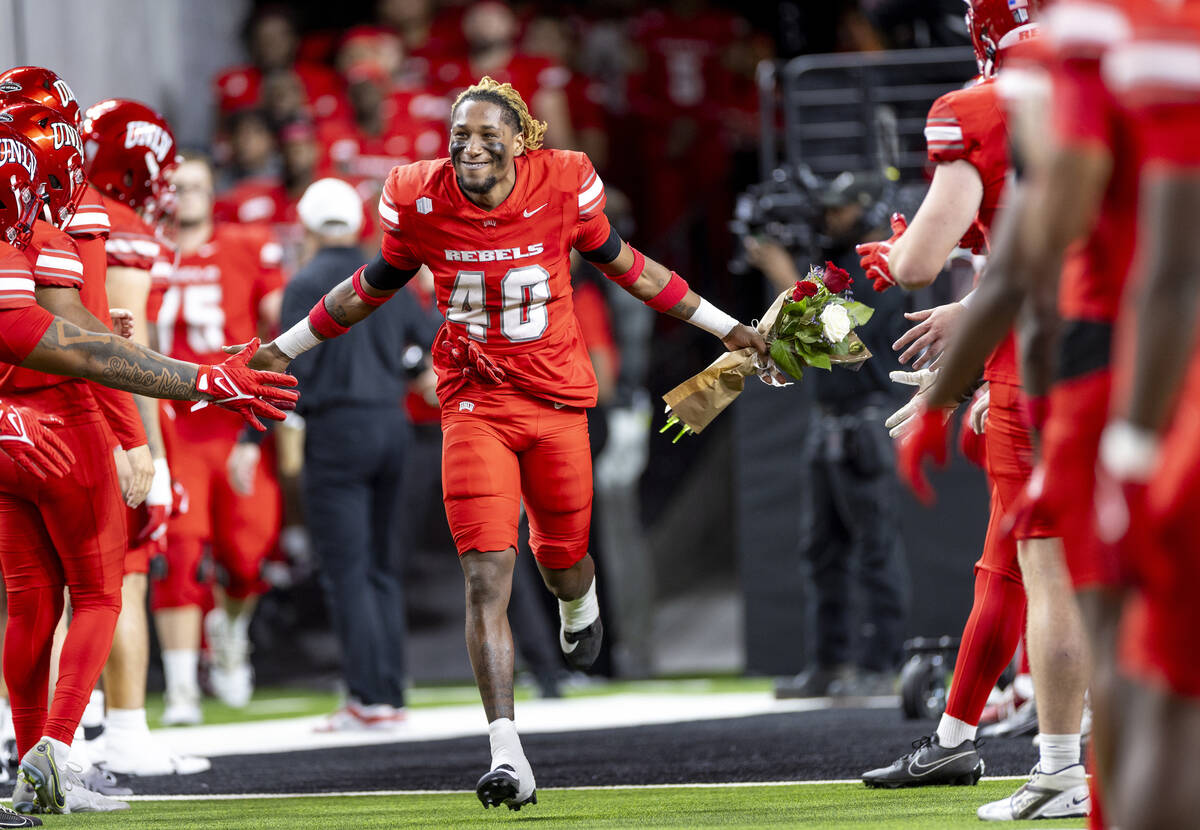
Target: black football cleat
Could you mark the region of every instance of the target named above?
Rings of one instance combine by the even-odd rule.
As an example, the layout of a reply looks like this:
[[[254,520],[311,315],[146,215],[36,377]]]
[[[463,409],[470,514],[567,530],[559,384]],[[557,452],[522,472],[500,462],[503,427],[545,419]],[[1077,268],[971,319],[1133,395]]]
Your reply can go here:
[[[511,810],[519,810],[526,804],[537,804],[536,788],[524,800],[519,800],[519,780],[515,770],[510,764],[503,764],[479,778],[476,789],[477,796],[485,808],[497,807],[503,804]]]
[[[935,736],[925,737],[913,743],[914,751],[903,756],[889,766],[868,771],[861,777],[866,787],[894,789],[898,788],[943,785],[976,785],[984,773],[984,763],[977,750],[977,742],[968,740],[953,748],[942,747]]]
[[[597,618],[593,623],[583,630],[576,632],[568,632],[560,625],[560,646],[567,662],[571,668],[580,671],[584,671],[591,667],[598,657],[603,640],[603,625],[601,619]]]

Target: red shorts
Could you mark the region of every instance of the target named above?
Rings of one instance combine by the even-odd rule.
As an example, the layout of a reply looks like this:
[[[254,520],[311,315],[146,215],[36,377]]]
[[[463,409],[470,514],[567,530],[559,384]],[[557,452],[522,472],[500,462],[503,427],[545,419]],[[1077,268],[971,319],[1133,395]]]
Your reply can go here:
[[[992,486],[993,508],[998,501],[1003,515],[1008,515],[1024,497],[1024,492],[1032,471],[1033,447],[1022,406],[1021,387],[993,380],[989,385],[990,401],[985,433],[986,443],[986,471]],[[1046,523],[1030,521],[1014,532],[1017,538],[1055,538],[1056,530]]]
[[[245,496],[234,492],[229,483],[226,464],[238,434],[220,419],[213,419],[209,409],[178,416],[164,433],[173,478],[187,491],[188,511],[169,521],[167,535],[167,575],[153,587],[152,605],[154,609],[202,605],[208,600],[209,586],[201,581],[199,571],[206,546],[211,546],[214,561],[224,572],[226,593],[238,599],[263,593],[267,587],[260,578],[261,565],[276,544],[282,521],[282,496],[274,471],[274,453],[265,444],[251,495]]]
[[[1122,584],[1121,570],[1113,547],[1100,542],[1096,535],[1095,513],[1091,508],[1096,485],[1095,468],[1100,436],[1107,421],[1112,380],[1111,370],[1101,369],[1056,384],[1051,393],[1050,414],[1043,433],[1042,457],[1045,476],[1041,492],[1033,508],[1034,521],[1053,529],[1063,538],[1065,560],[1076,589],[1095,587],[1116,587]]]
[[[55,433],[67,444],[77,460],[68,475],[43,482],[20,470],[6,455],[0,454],[0,558],[8,592],[45,587],[83,586],[106,593],[120,592],[126,539],[124,510],[107,430],[97,412],[81,416],[62,415],[70,425],[56,428]],[[20,396],[9,396],[10,402],[23,403]]]
[[[570,407],[558,408],[553,403],[514,391],[490,392],[484,398],[477,387],[468,387],[442,406],[442,478],[446,515],[460,555],[472,550],[495,551],[516,547],[521,502],[529,516],[531,548],[538,562],[551,569],[568,569],[587,554],[593,490],[590,447],[585,410]]]

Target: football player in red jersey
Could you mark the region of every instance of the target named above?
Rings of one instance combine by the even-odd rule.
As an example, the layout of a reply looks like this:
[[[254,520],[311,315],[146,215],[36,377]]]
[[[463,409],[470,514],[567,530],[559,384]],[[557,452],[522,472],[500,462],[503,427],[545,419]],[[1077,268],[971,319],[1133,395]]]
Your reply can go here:
[[[176,144],[169,126],[160,114],[137,102],[123,99],[108,99],[92,106],[85,113],[83,129],[89,180],[100,191],[111,225],[105,248],[107,257],[106,289],[110,305],[130,311],[135,342],[151,345],[146,308],[153,279],[166,280],[174,268],[176,251],[166,239],[161,224],[173,209],[174,194],[167,177],[176,164]],[[148,622],[145,609],[150,558],[165,551],[166,522],[173,502],[172,482],[161,431],[159,401],[139,396],[135,400],[145,428],[154,461],[154,479],[144,506],[128,509],[129,539],[122,589],[122,608],[104,678],[107,710],[103,758],[92,757],[112,772],[139,775],[202,772],[210,767],[206,759],[171,755],[149,732],[144,707],[149,654]]]
[[[285,367],[293,358],[365,318],[427,265],[434,274],[438,306],[447,319],[433,347],[444,438],[442,462],[444,502],[466,581],[468,649],[488,721],[492,752],[491,769],[476,784],[483,805],[515,808],[535,800],[535,781],[513,722],[513,647],[506,616],[522,502],[530,519],[531,545],[545,582],[560,601],[560,644],[568,663],[582,670],[596,659],[602,636],[592,558],[586,553],[592,495],[591,462],[584,410],[596,403],[596,382],[572,307],[568,255],[574,247],[612,279],[657,310],[688,321],[720,337],[728,349],[752,348],[765,355],[762,336],[702,300],[680,277],[621,241],[604,216],[605,187],[582,153],[539,149],[546,124],[533,119],[519,93],[486,77],[459,96],[451,111],[450,158],[394,168],[378,207],[385,234],[381,254],[326,295],[301,322],[275,340],[257,365]]]
[[[1045,66],[1052,82],[1054,108],[1046,108],[1045,96],[1023,96],[1012,113],[1014,144],[1021,151],[1024,171],[996,245],[1005,255],[997,255],[951,343],[940,360],[938,378],[925,394],[927,408],[952,407],[974,380],[979,365],[1016,320],[1021,348],[1023,391],[1034,404],[1030,410],[1048,409],[1041,435],[1040,462],[1030,484],[1030,505],[1018,511],[1018,522],[1037,514],[1056,524],[1063,539],[1065,560],[1092,643],[1093,791],[1110,790],[1120,718],[1115,693],[1116,633],[1123,600],[1123,576],[1113,549],[1098,538],[1094,511],[1079,508],[1080,494],[1095,492],[1097,451],[1109,410],[1114,327],[1134,251],[1139,170],[1133,124],[1101,79],[1101,57],[1129,29],[1114,1],[1060,0],[1045,17]],[[1103,827],[1099,798],[1092,799],[1091,826]],[[1056,140],[1047,145],[1044,126],[1051,119]]]
[[[978,779],[983,769],[974,742],[978,721],[989,693],[1016,648],[1024,619],[1026,592],[1030,595],[1027,642],[1038,701],[1041,761],[1028,785],[1017,792],[1036,790],[1046,797],[1005,799],[979,808],[979,817],[990,820],[1087,814],[1087,781],[1080,759],[1079,730],[1088,671],[1086,641],[1078,609],[1069,601],[1070,585],[1056,532],[1049,522],[1028,523],[1010,535],[1003,526],[1005,517],[1017,503],[1031,472],[1032,442],[1024,416],[1014,341],[1010,333],[988,357],[984,373],[991,399],[985,436],[992,508],[983,555],[976,566],[975,602],[964,630],[946,710],[935,735],[893,765],[866,773],[863,781],[874,786],[912,786]],[[1008,138],[994,73],[1009,49],[1036,33],[1036,1],[972,0],[967,17],[984,81],[942,97],[932,106],[926,128],[930,159],[938,164],[931,187],[910,229],[896,216],[891,240],[859,246],[864,268],[880,290],[894,283],[916,288],[933,280],[955,245],[980,248],[986,243],[1009,176]],[[926,499],[932,495],[913,460],[934,445],[945,458],[946,411],[919,409],[904,431],[898,460],[901,472]]]
[[[10,243],[34,243],[21,254],[6,243],[3,337],[8,357],[24,367],[4,370],[0,382],[9,401],[56,415],[65,424],[58,434],[72,458],[71,476],[41,481],[20,463],[0,462],[0,499],[4,504],[0,550],[9,608],[4,660],[23,771],[14,800],[18,809],[58,812],[115,809],[125,805],[89,792],[65,764],[78,721],[107,654],[120,603],[118,558],[124,554],[122,519],[111,446],[90,384],[40,373],[46,370],[96,377],[108,384],[158,396],[209,400],[208,389],[222,389],[221,405],[258,408],[274,418],[283,413],[251,398],[262,393],[286,405],[295,393],[279,395],[258,383],[291,383],[283,377],[255,377],[239,367],[197,367],[163,358],[113,335],[82,306],[57,296],[63,291],[81,292],[86,273],[68,237],[45,223],[29,221],[39,212],[49,171],[69,186],[55,197],[70,205],[82,180],[59,168],[42,148],[13,132],[3,139],[5,177],[20,205],[33,205],[28,216],[4,215],[4,232]],[[74,616],[63,650],[53,702],[48,713],[47,702],[52,634],[63,607],[63,585],[69,586]],[[24,117],[46,122],[45,107],[29,104],[11,108],[13,124],[30,128]],[[31,303],[33,298],[58,307],[87,325],[86,330]],[[61,222],[71,217],[55,201],[53,213]],[[70,356],[54,352],[70,348]],[[237,362],[243,367],[249,351]]]
[[[167,437],[173,475],[189,494],[189,511],[167,525],[167,576],[153,586],[152,603],[161,641],[167,685],[165,722],[188,723],[200,720],[197,665],[201,634],[201,606],[206,603],[208,587],[196,576],[206,545],[212,544],[213,557],[229,577],[216,607],[205,620],[205,631],[214,657],[210,678],[218,695],[229,705],[245,706],[253,691],[247,631],[257,598],[267,588],[259,577],[261,565],[272,549],[280,531],[282,507],[279,486],[267,458],[259,464],[250,496],[233,490],[226,470],[232,453],[245,450],[238,442],[241,423],[216,410],[193,412],[177,406]],[[282,293],[281,250],[266,228],[213,222],[213,172],[205,158],[185,156],[173,174],[181,259],[168,280],[157,314],[158,346],[163,352],[179,359],[202,360],[221,352],[222,343],[241,342],[277,326]]]

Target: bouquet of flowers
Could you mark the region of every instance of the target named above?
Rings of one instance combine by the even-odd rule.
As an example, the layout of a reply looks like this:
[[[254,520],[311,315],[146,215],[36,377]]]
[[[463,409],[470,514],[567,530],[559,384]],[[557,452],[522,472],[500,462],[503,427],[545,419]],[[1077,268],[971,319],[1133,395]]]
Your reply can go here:
[[[668,392],[663,398],[667,405],[668,420],[660,433],[679,426],[674,442],[690,432],[700,432],[742,392],[745,378],[756,375],[769,385],[778,386],[790,385],[782,377],[780,371],[798,381],[802,378],[805,365],[830,371],[835,364],[856,369],[872,355],[853,330],[871,319],[873,309],[850,298],[848,293],[852,280],[845,270],[826,261],[824,267],[812,266],[807,275],[779,295],[756,325],[769,345],[769,358],[764,360],[750,348],[724,354],[703,371]]]

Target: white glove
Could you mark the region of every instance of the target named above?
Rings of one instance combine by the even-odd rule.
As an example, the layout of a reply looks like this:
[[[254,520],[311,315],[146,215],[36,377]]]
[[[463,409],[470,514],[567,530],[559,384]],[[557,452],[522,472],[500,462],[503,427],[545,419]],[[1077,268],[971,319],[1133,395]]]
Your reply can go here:
[[[981,436],[985,431],[990,405],[990,388],[986,383],[975,395],[969,411],[969,421],[972,431]]]
[[[889,434],[892,438],[899,437],[906,429],[909,421],[918,411],[922,405],[921,396],[936,380],[938,373],[937,369],[923,369],[916,371],[893,371],[889,373],[890,380],[895,383],[918,387],[909,402],[897,410],[884,422],[884,426],[890,429]]]

